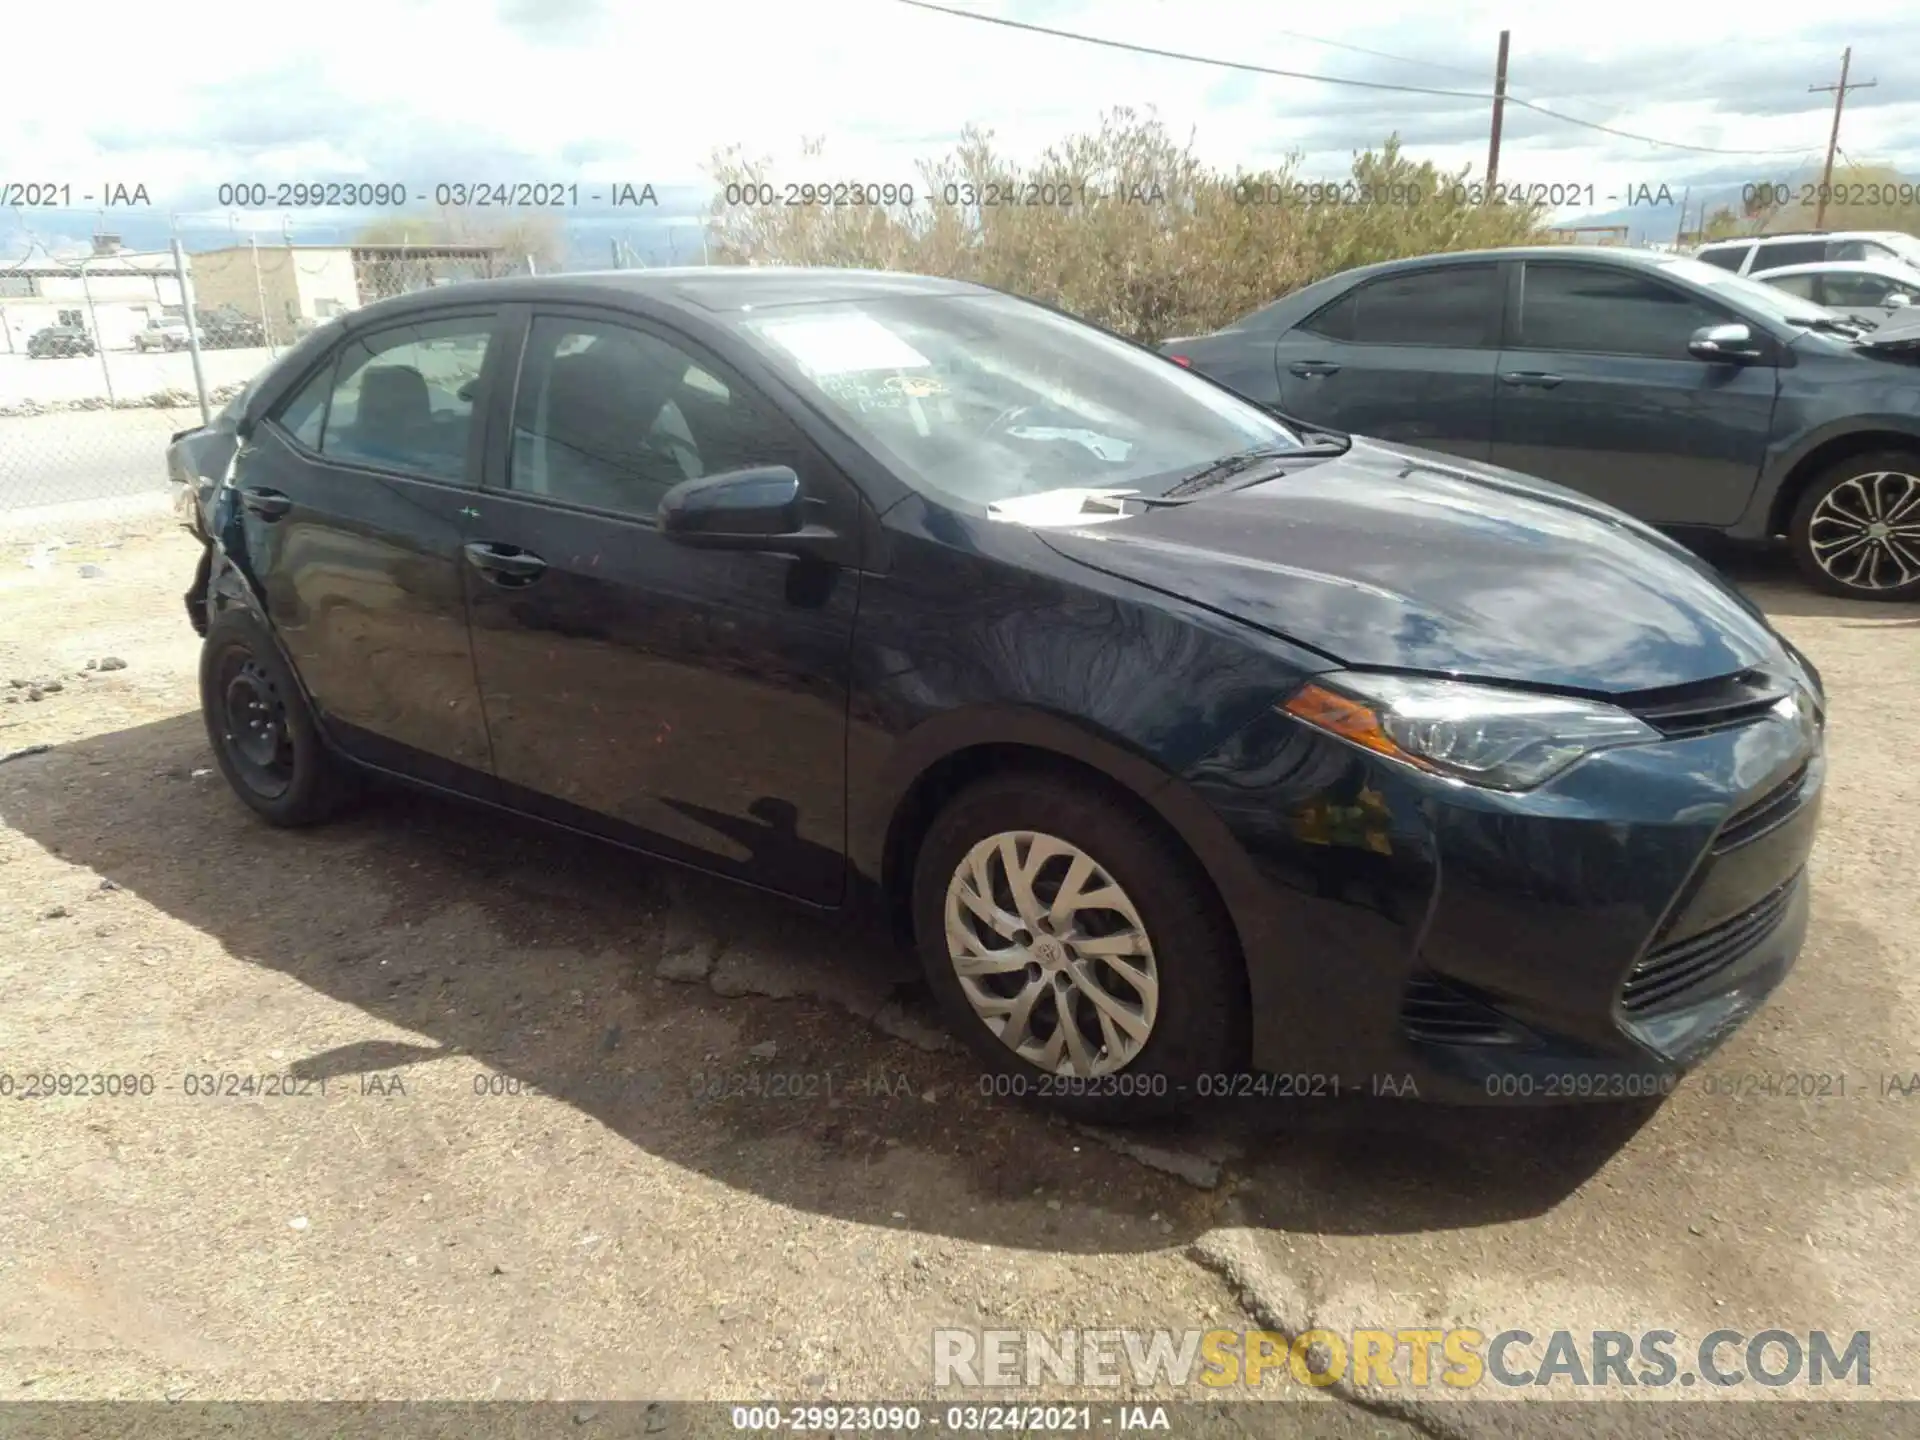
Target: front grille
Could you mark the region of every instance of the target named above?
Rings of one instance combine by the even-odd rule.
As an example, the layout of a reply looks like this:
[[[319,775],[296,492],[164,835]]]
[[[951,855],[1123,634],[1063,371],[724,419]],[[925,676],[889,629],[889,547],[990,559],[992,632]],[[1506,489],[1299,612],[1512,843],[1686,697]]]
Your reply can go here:
[[[1623,986],[1621,1001],[1623,1009],[1636,1014],[1652,1010],[1730,968],[1769,938],[1784,919],[1802,876],[1797,874],[1749,908],[1707,930],[1654,949],[1637,962]]]
[[[1622,704],[1640,718],[1670,738],[1692,737],[1746,724],[1765,716],[1779,701],[1792,695],[1793,683],[1784,676],[1756,668],[1730,676],[1623,697]]]
[[[1409,1039],[1420,1042],[1444,1044],[1510,1044],[1519,1038],[1515,1030],[1496,1010],[1435,975],[1419,975],[1410,981],[1404,993],[1401,1014],[1403,1030]]]
[[[1788,778],[1736,813],[1725,824],[1714,841],[1713,854],[1718,855],[1734,850],[1774,830],[1798,812],[1805,798],[1803,789],[1809,766],[1804,762]]]

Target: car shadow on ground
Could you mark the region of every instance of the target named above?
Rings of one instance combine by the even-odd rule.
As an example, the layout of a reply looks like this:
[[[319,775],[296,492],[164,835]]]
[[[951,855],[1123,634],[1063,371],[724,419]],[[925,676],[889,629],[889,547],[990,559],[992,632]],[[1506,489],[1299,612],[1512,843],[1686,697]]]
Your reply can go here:
[[[1691,540],[1688,545],[1773,617],[1837,618],[1874,626],[1920,626],[1914,603],[1862,601],[1827,595],[1811,588],[1800,576],[1790,552],[1783,544],[1764,548],[1741,546],[1709,537]]]
[[[428,1076],[448,1057],[471,1057],[505,1082],[536,1086],[650,1153],[791,1208],[1006,1247],[1094,1253],[1166,1247],[1233,1218],[1307,1234],[1403,1233],[1510,1222],[1550,1210],[1596,1173],[1656,1107],[1604,1105],[1570,1110],[1458,1109],[1371,1098],[1221,1103],[1188,1121],[1126,1132],[1136,1152],[1000,1095],[958,1049],[927,1050],[938,1026],[904,960],[868,926],[822,916],[527,821],[412,792],[378,790],[361,811],[314,831],[274,831],[247,812],[212,770],[199,715],[188,714],[54,748],[0,768],[0,807],[10,825],[68,864],[85,867],[216,942],[234,959],[272,970],[432,1044],[366,1040],[286,1062],[309,1077]],[[721,954],[705,985],[660,979],[659,959],[706,947]],[[1040,1209],[1039,1193],[1099,1208],[1107,1224],[1066,1223]],[[831,1084],[772,1093],[777,1076],[827,1074]],[[441,1088],[446,1103],[475,1103],[465,1089]],[[869,1021],[885,1009],[892,1037]]]

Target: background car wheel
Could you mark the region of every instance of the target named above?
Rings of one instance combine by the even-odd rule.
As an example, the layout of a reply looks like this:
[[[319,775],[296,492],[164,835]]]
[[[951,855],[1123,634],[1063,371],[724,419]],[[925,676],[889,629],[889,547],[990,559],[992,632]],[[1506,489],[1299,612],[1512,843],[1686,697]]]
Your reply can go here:
[[[1169,1113],[1194,1101],[1197,1077],[1240,1069],[1247,1053],[1244,973],[1228,922],[1196,862],[1146,818],[1093,785],[1026,771],[981,781],[956,796],[930,825],[916,860],[912,905],[916,941],[928,979],[951,1025],[981,1057],[992,1079],[982,1088],[1038,1100],[1084,1120],[1138,1119]]]
[[[1841,462],[1817,478],[1798,502],[1789,531],[1796,562],[1807,582],[1825,593],[1860,599],[1901,600],[1920,598],[1920,452],[1890,451],[1867,454]]]
[[[211,619],[202,649],[200,684],[203,715],[217,763],[237,795],[270,823],[282,826],[308,826],[330,817],[357,792],[353,776],[323,743],[303,695],[274,642],[254,616],[239,610],[226,610]]]

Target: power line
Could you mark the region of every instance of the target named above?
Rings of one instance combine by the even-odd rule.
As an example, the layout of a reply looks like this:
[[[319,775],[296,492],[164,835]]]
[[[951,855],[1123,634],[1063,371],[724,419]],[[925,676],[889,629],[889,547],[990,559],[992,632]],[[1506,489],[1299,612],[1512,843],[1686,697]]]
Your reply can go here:
[[[1347,87],[1406,94],[1414,94],[1492,103],[1492,94],[1321,75],[1153,47],[962,10],[926,0],[896,0],[902,4],[955,17],[1140,54],[1239,71]],[[1693,145],[1630,132],[1560,112],[1530,101],[1508,95],[1506,103],[1586,129],[1642,143],[1697,153],[1744,156],[1773,156],[1805,152],[1788,149],[1741,149]]]
[[[1483,69],[1414,58],[1354,45],[1279,27],[1264,27],[1268,32],[1303,41],[1310,44],[1354,53],[1407,65],[1465,75],[1478,79],[1483,75]],[[1565,100],[1591,100],[1599,97],[1588,95],[1565,95],[1558,98]],[[1168,0],[1155,0],[1160,4],[1166,4]]]

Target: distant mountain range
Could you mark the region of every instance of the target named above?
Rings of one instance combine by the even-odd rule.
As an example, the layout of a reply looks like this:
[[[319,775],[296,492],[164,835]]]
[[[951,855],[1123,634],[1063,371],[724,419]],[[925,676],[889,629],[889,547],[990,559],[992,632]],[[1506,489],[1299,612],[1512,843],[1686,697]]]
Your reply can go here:
[[[1787,189],[1796,202],[1805,186],[1818,186],[1822,179],[1822,167],[1808,166],[1734,180],[1722,172],[1654,185],[1622,187],[1632,192],[1634,201],[1621,207],[1554,221],[1556,227],[1593,226],[1627,226],[1630,243],[1672,243],[1684,224],[1680,206],[1685,203],[1684,228],[1688,233],[1698,232],[1705,218],[1724,208],[1738,216],[1757,185],[1770,183]],[[1834,191],[1855,180],[1912,185],[1916,183],[1890,169],[1835,167]],[[1799,211],[1790,205],[1785,215],[1767,228],[1800,228]],[[1908,209],[1906,213],[1920,220],[1920,209]],[[1810,227],[1810,215],[1803,222]]]

